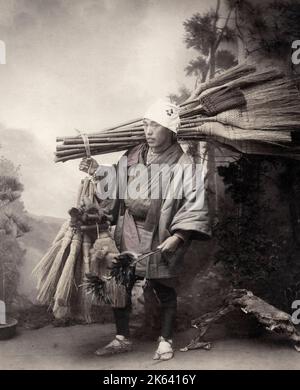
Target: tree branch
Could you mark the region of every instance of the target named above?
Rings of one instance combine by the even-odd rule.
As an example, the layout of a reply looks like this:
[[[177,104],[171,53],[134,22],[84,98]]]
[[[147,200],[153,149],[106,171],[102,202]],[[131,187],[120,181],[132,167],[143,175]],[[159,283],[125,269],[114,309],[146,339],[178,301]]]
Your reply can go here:
[[[224,31],[225,31],[227,26],[230,19],[230,18],[233,8],[231,7],[229,11],[224,25],[217,41],[215,45],[215,49],[216,51],[221,42],[224,35]]]

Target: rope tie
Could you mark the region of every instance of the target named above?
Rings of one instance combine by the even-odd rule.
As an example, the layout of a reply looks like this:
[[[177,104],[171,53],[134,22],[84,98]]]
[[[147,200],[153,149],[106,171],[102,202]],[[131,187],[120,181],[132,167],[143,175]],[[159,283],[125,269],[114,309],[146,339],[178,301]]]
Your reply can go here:
[[[86,155],[87,158],[91,158],[91,154],[90,147],[89,139],[87,135],[87,134],[81,132],[80,130],[76,129],[75,129],[82,138],[84,144]],[[89,167],[88,174],[90,174],[90,168],[92,167]]]

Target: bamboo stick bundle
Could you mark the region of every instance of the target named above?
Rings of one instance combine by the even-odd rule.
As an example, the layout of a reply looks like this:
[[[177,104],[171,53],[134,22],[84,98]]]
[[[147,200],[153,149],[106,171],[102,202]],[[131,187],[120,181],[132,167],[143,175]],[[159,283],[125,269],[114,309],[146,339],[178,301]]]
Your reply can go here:
[[[116,152],[125,150],[133,147],[134,146],[139,144],[141,142],[134,142],[132,143],[128,143],[118,147],[111,147],[105,150],[103,150],[103,148],[95,150],[93,155],[99,155],[103,154]],[[61,157],[57,157],[55,158],[55,162],[65,162],[69,160],[87,157],[85,152],[81,152],[79,153],[75,153],[68,156]]]
[[[114,146],[118,146],[122,144],[125,144],[129,142],[137,142],[141,140],[141,138],[144,138],[144,132],[143,134],[133,137],[127,137],[117,138],[109,137],[104,140],[100,140],[102,141],[100,142],[97,140],[90,140],[90,149],[95,148],[97,149],[100,148],[113,144]],[[57,151],[65,151],[71,149],[85,149],[85,145],[80,143],[74,143],[74,140],[71,144],[71,141],[67,141],[67,143],[60,145],[57,146]]]
[[[94,154],[95,151],[101,150],[105,151],[107,149],[111,150],[117,147],[122,147],[127,144],[131,141],[126,141],[126,143],[122,142],[117,142],[101,144],[96,143],[91,145],[90,148],[91,153]],[[56,158],[57,157],[62,157],[78,153],[84,152],[86,150],[85,149],[84,145],[79,145],[75,148],[71,147],[71,149],[68,144],[65,150],[63,146],[55,153]],[[137,144],[144,141],[145,137],[145,136],[133,140],[131,144]]]
[[[102,132],[111,131],[121,128],[124,128],[131,125],[135,126],[137,123],[141,122],[143,118],[138,118],[125,122],[123,122],[117,125],[112,127],[108,127],[102,130],[104,131]],[[95,133],[91,133],[90,135],[96,135],[99,133],[97,132],[93,132]]]
[[[89,140],[93,141],[94,142],[106,142],[109,137],[111,139],[108,141],[113,141],[120,137],[120,138],[124,137],[127,138],[132,137],[136,137],[140,134],[143,134],[144,130],[142,129],[136,128],[138,129],[118,129],[118,131],[113,132],[102,132],[92,136],[88,136]],[[58,142],[65,142],[63,143],[67,145],[76,144],[84,144],[83,140],[81,137],[75,136],[77,137],[57,137],[56,140]]]

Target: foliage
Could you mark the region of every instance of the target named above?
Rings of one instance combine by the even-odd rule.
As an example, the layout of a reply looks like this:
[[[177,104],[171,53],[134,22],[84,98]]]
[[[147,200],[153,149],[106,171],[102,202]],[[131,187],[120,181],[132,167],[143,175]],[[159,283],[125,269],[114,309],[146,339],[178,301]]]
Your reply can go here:
[[[203,14],[197,13],[182,23],[185,29],[185,35],[184,40],[188,48],[194,48],[200,55],[195,59],[191,60],[185,70],[187,75],[195,74],[199,79],[201,76],[201,82],[205,81],[208,75],[210,78],[214,77],[216,70],[224,70],[234,65],[234,55],[227,50],[220,50],[220,45],[224,42],[233,42],[235,39],[235,31],[229,27],[229,21],[232,10],[230,7],[228,14],[224,23],[220,25],[221,18],[219,14],[220,4],[220,0],[218,0],[215,10],[211,9],[210,11]]]
[[[255,49],[267,56],[275,57],[284,56],[291,50],[291,44],[294,40],[299,39],[300,33],[300,3],[295,0],[275,0],[267,4],[263,2],[254,4],[248,0],[231,0],[226,2],[235,8],[236,12],[236,28],[241,34],[241,38],[243,38],[243,31],[247,31],[249,35],[248,40]]]
[[[14,166],[12,162],[4,158],[0,158],[0,283],[0,299],[4,299],[9,308],[13,302],[17,294],[17,289],[19,278],[19,269],[26,251],[22,249],[18,241],[18,237],[29,231],[29,227],[26,214],[24,210],[24,206],[20,199],[23,190],[23,186],[19,178],[19,169]]]
[[[202,53],[204,56],[208,56],[212,45],[215,45],[220,38],[224,41],[234,41],[234,30],[228,27],[228,25],[221,28],[216,29],[215,24],[215,20],[216,16],[219,20],[219,17],[214,10],[210,10],[210,11],[202,15],[199,13],[194,14],[192,17],[184,21],[183,25],[185,29],[186,33],[184,40],[188,48],[193,48],[198,51]]]
[[[179,105],[185,101],[190,97],[190,91],[184,86],[183,86],[179,88],[179,90],[178,94],[172,93],[169,95],[169,99],[176,104]]]
[[[300,265],[298,260],[300,249],[294,238],[292,229],[284,225],[280,215],[278,206],[284,201],[290,206],[289,199],[282,199],[283,187],[285,188],[285,194],[290,193],[292,188],[299,179],[300,175],[294,175],[291,180],[285,180],[287,174],[290,170],[289,162],[255,157],[250,159],[243,157],[238,161],[230,164],[226,167],[218,167],[219,174],[223,179],[227,194],[233,202],[233,208],[223,215],[215,233],[218,240],[219,249],[216,253],[216,262],[222,262],[235,288],[246,288],[278,307],[290,312],[292,301],[300,297]],[[268,193],[268,180],[279,191],[279,195]],[[292,222],[291,217],[295,210],[290,210],[291,214],[286,216],[286,220]]]

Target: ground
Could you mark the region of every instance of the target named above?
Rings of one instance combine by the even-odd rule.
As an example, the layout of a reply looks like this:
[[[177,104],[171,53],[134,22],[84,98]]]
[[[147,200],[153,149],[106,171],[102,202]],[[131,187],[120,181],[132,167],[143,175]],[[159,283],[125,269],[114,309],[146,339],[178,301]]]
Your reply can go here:
[[[114,328],[112,324],[93,324],[91,325],[78,325],[66,327],[55,327],[51,325],[35,330],[19,328],[18,333],[13,339],[0,341],[1,352],[0,357],[0,369],[55,369],[62,370],[67,369],[76,370],[87,369],[96,370],[141,369],[150,370],[195,369],[199,370],[206,369],[300,369],[300,354],[295,351],[287,341],[267,336],[256,338],[237,338],[216,332],[210,338],[213,342],[211,351],[199,350],[184,352],[176,351],[175,358],[166,362],[156,362],[151,359],[156,345],[156,341],[149,341],[135,340],[135,348],[133,352],[114,356],[108,358],[98,357],[93,354],[94,350],[110,341],[113,335]],[[175,345],[178,349],[186,344],[194,330],[177,333],[175,340]]]

